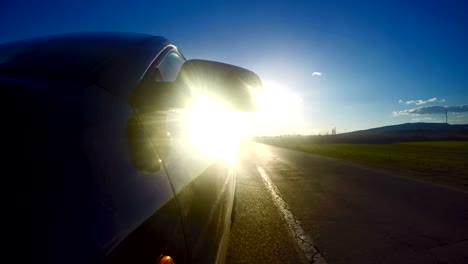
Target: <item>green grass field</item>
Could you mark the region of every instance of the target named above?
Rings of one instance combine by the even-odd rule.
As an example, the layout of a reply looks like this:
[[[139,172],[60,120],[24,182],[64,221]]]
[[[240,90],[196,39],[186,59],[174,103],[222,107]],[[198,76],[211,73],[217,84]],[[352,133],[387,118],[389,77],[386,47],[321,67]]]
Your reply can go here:
[[[468,141],[421,142],[400,143],[388,144],[322,144],[298,142],[287,139],[279,139],[265,142],[265,143],[277,146],[344,160],[366,165],[370,167],[379,168],[394,171],[406,176],[414,177],[431,182],[453,186],[461,189],[468,190]]]

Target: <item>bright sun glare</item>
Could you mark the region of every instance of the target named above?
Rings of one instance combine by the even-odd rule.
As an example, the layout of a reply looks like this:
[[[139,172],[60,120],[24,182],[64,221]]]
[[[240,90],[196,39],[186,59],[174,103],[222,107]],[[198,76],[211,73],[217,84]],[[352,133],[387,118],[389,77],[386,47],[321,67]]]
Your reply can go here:
[[[268,81],[264,81],[264,88],[258,91],[257,90],[256,99],[259,107],[259,111],[256,115],[255,120],[255,133],[261,135],[270,135],[287,134],[300,133],[303,126],[303,121],[301,113],[302,99],[293,93],[283,85],[276,82]]]
[[[188,134],[190,144],[199,152],[213,158],[218,158],[230,162],[234,162],[241,137],[245,135],[243,121],[243,114],[229,111],[221,104],[210,97],[203,96],[199,96],[195,98],[190,111],[187,116]]]
[[[222,159],[231,163],[235,162],[239,144],[242,138],[249,137],[266,133],[283,133],[284,128],[298,127],[301,122],[300,108],[302,100],[280,85],[274,83],[266,82],[264,88],[257,90],[254,95],[258,106],[258,112],[254,113],[236,112],[228,110],[223,104],[209,96],[199,96],[195,97],[187,116],[188,140],[192,147],[198,152],[209,157]]]

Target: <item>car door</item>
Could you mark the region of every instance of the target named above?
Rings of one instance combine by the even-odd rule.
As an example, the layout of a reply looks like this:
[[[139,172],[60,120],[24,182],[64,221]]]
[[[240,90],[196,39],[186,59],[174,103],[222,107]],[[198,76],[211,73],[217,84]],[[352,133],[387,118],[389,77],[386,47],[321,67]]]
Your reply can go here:
[[[235,187],[235,174],[230,165],[217,160],[205,154],[194,137],[194,127],[203,129],[202,120],[200,124],[193,123],[191,109],[173,109],[151,113],[146,113],[141,116],[147,132],[149,136],[159,153],[171,181],[181,211],[188,250],[188,255],[191,262],[196,263],[215,263],[223,259],[227,246],[227,236],[230,226],[230,217]],[[147,77],[156,82],[164,81],[165,82],[174,81],[185,59],[175,48],[168,48],[155,63],[153,70]]]
[[[115,96],[103,89],[95,86],[86,87],[75,85],[5,80],[1,86],[15,104],[15,114],[22,117],[15,129],[18,138],[16,147],[21,153],[21,158],[18,162],[22,164],[19,177],[15,177],[17,193],[15,197],[17,208],[15,215],[17,244],[20,249],[15,260],[19,263],[37,262],[42,263],[97,263],[103,261],[110,263],[157,263],[159,257],[166,255],[173,257],[176,262],[186,262],[186,250],[179,211],[169,180],[138,118],[128,104],[126,99]]]
[[[115,186],[112,191],[114,195],[112,202],[123,208],[119,215],[124,218],[131,218],[126,228],[131,231],[126,233],[122,240],[118,242],[106,259],[106,263],[156,263],[164,257],[170,256],[176,263],[183,263],[187,262],[186,253],[186,247],[180,213],[169,179],[158,155],[152,143],[149,139],[137,114],[125,106],[129,110],[124,127],[119,127],[126,137],[126,153],[119,153],[128,160],[123,160],[127,165],[130,161],[131,167],[126,168],[116,163],[108,164],[111,168],[115,175],[126,174],[129,179],[121,182],[120,186]],[[106,152],[111,153],[119,149],[107,149]],[[109,185],[114,179],[109,179],[105,184]],[[105,134],[111,137],[115,132]],[[110,140],[103,137],[103,141]]]

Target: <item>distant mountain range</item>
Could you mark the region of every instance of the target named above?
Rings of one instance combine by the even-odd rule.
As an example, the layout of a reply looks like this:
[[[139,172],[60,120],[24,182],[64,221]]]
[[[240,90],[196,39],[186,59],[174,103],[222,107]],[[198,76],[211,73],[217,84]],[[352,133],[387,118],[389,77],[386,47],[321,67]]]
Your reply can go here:
[[[468,141],[468,124],[452,125],[444,123],[406,123],[404,124],[387,126],[356,131],[334,135],[297,136],[290,136],[276,137],[277,139],[286,138],[290,138],[298,142],[325,143],[359,143],[363,144],[386,143],[411,142],[418,141],[460,141],[458,140]],[[259,141],[272,137],[260,137],[256,139]]]
[[[399,142],[422,141],[433,141],[456,140],[468,140],[468,124],[452,125],[444,123],[407,123],[403,124],[387,126],[345,133],[329,136],[323,136],[311,137],[310,139],[315,142],[334,143],[392,143]]]
[[[458,124],[454,125],[443,123],[405,123],[403,124],[386,126],[375,128],[350,132],[345,134],[353,135],[364,134],[368,135],[371,134],[401,133],[401,134],[416,133],[456,133],[454,134],[463,133],[468,133],[468,124]]]

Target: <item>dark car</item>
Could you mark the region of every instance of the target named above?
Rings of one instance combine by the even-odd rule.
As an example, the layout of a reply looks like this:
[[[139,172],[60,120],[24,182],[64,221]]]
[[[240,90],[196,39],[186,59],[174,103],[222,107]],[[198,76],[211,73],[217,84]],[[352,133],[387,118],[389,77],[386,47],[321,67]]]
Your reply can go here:
[[[187,61],[177,48],[165,38],[142,34],[124,33],[80,33],[41,38],[4,44],[0,45],[0,85],[9,110],[8,138],[13,144],[13,176],[15,184],[15,231],[16,263],[170,263],[171,259],[176,263],[223,263],[225,258],[234,203],[236,176],[232,160],[217,154],[236,149],[231,142],[223,146],[230,139],[228,135],[232,125],[218,114],[253,110],[251,90],[261,85],[257,75],[247,70],[227,64],[197,60]],[[212,98],[228,109],[224,112],[206,108],[205,98]],[[222,126],[224,130],[213,133],[216,126]]]

